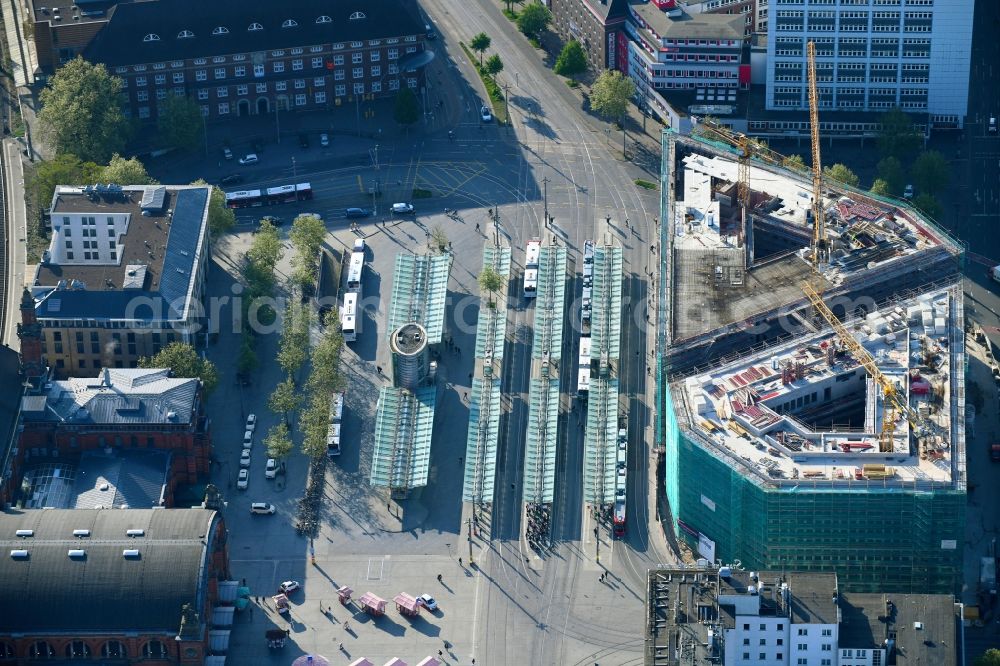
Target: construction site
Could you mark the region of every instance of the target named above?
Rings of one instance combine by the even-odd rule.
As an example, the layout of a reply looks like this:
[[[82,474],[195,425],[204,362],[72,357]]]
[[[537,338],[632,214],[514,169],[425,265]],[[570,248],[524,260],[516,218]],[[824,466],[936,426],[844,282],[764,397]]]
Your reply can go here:
[[[901,201],[876,198],[823,177],[818,135],[814,133],[812,170],[711,122],[695,136],[682,137],[668,130],[663,135],[661,263],[657,341],[664,353],[658,368],[658,438],[666,493],[676,535],[707,560],[742,561],[746,567],[804,571],[835,571],[846,590],[954,592],[960,580],[966,483],[963,306],[960,279],[962,247],[931,221]]]

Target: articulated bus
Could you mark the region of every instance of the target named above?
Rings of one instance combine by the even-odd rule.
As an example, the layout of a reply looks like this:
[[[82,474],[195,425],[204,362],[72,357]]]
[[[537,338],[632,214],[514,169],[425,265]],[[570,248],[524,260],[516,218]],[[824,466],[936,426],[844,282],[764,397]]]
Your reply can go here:
[[[259,189],[231,192],[225,194],[226,207],[233,208],[258,207],[266,205],[273,205],[298,201],[310,200],[314,197],[310,183],[299,183],[301,184],[287,185],[268,188],[263,190]]]
[[[344,294],[344,302],[340,313],[343,338],[347,342],[352,342],[356,340],[357,336],[357,316],[358,298],[359,294],[350,292]]]
[[[362,279],[365,260],[365,256],[363,251],[355,251],[350,255],[347,283],[347,291],[356,294],[360,299],[362,291]]]
[[[525,298],[535,298],[537,295],[538,277],[538,267],[540,248],[540,240],[536,238],[527,243],[526,250],[523,293]]]

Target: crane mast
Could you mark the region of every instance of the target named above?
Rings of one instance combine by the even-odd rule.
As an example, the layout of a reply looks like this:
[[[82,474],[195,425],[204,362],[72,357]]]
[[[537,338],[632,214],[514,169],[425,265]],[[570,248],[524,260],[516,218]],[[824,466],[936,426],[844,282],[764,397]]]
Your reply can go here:
[[[810,41],[807,46],[808,68],[808,87],[811,131],[812,169],[813,199],[812,203],[813,221],[813,267],[818,267],[821,259],[826,257],[827,245],[822,198],[820,144],[818,114],[818,99],[814,42]]]

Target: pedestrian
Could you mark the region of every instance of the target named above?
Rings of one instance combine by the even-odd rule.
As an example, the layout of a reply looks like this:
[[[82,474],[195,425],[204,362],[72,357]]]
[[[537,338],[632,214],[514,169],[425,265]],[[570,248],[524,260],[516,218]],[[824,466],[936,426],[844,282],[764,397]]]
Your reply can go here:
[[[458,564],[459,562],[460,566],[462,565],[463,561],[461,557],[458,558]]]
[[[465,457],[461,456],[459,458],[459,463],[461,466],[462,462],[463,464],[464,458]]]
[[[463,392],[464,398],[465,399],[467,400],[468,398],[468,392]]]
[[[380,377],[383,373],[381,366],[377,366],[377,372]]]
[[[387,512],[388,510],[391,514],[391,503],[387,503]]]
[[[244,577],[242,580],[242,584],[245,588],[246,584],[246,580]]]
[[[594,532],[594,536],[597,537],[598,535],[598,529],[595,525]]]
[[[344,626],[345,631],[350,631],[350,627],[349,622],[345,621]]]
[[[480,231],[480,224],[478,223],[476,223],[476,231]]]
[[[438,582],[442,582],[442,574],[438,574],[437,577]]]
[[[339,645],[339,650],[342,651],[343,651],[344,647],[342,642],[340,642]]]
[[[441,656],[443,656],[443,651],[439,649],[438,651],[438,655]]]

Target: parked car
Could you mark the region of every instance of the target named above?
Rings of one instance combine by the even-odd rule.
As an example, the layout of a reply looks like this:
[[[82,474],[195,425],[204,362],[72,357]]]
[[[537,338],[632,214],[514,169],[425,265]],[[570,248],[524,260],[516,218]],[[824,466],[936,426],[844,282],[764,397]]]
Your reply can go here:
[[[391,207],[392,212],[396,214],[409,214],[414,212],[414,206],[409,203],[394,203]]]
[[[998,131],[997,120],[995,116],[990,116],[988,123],[988,132],[995,135]]]
[[[345,210],[345,214],[347,218],[366,218],[371,214],[370,211],[364,208],[351,207]]]
[[[276,477],[277,468],[278,468],[277,464],[276,459],[272,458],[268,458],[266,463],[265,474],[266,479],[272,479]]]
[[[239,163],[242,165],[251,165],[256,164],[260,161],[256,153],[250,153],[239,159]]]
[[[266,215],[261,217],[261,222],[265,222],[265,221],[274,226],[280,226],[282,223],[282,218],[275,216],[270,215]]]
[[[481,120],[484,122],[491,122],[493,118],[491,111],[488,107],[484,105],[481,109]]]
[[[248,487],[249,473],[249,469],[240,469],[238,475],[237,488],[241,490],[246,490]]]
[[[224,147],[223,148],[223,153],[224,159],[229,160],[233,159],[233,154],[231,150],[228,146]]]
[[[914,189],[912,184],[907,184],[904,190],[903,197],[908,200],[913,198],[914,194]]]
[[[243,182],[243,177],[238,174],[232,174],[225,176],[220,179],[220,184],[225,185],[230,185],[237,184]]]
[[[246,468],[250,467],[251,461],[251,449],[243,449],[241,453],[240,460],[240,468]]]
[[[243,448],[248,449],[252,448],[253,438],[253,430],[247,430],[244,435],[243,442]]]
[[[299,143],[301,148],[305,149],[309,148],[309,142],[308,135],[302,132],[299,136]]]
[[[320,146],[325,147],[329,146],[329,137],[327,133],[321,133],[320,136]]]
[[[268,515],[276,513],[276,507],[272,504],[261,502],[255,502],[251,504],[250,509],[251,514],[257,514]]]
[[[430,611],[434,611],[438,609],[438,605],[433,597],[426,593],[422,594],[416,599],[417,603],[423,606]]]
[[[437,36],[436,32],[430,24],[425,24],[426,39],[431,40],[436,40]]]
[[[288,580],[290,581],[285,581],[280,584],[279,589],[281,593],[287,594],[301,588],[300,582],[292,580]]]
[[[252,432],[255,431],[256,421],[256,416],[254,413],[250,413],[246,420],[245,430],[248,430]]]

